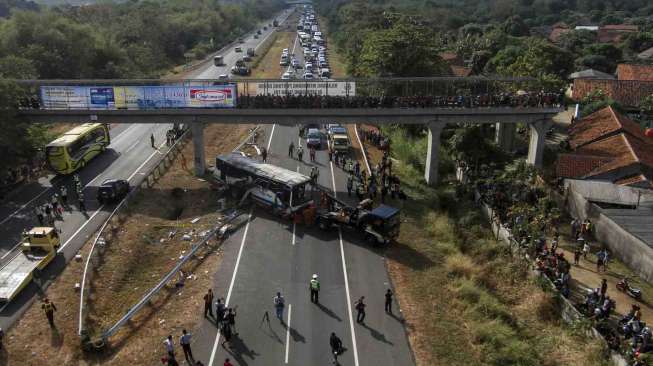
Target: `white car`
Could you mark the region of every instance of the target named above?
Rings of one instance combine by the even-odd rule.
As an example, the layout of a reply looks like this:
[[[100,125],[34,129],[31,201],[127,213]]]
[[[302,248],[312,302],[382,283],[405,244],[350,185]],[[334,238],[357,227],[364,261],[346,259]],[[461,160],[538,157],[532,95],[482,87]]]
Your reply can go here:
[[[219,80],[224,80],[228,79],[228,75],[226,74],[220,74],[218,77]]]
[[[293,78],[293,75],[289,72],[284,72],[282,75],[281,79],[284,80],[289,80]]]
[[[298,60],[294,58],[293,58],[291,62],[291,66],[294,68],[300,68],[300,64]]]
[[[310,72],[305,72],[303,76],[304,79],[314,79],[314,75]]]

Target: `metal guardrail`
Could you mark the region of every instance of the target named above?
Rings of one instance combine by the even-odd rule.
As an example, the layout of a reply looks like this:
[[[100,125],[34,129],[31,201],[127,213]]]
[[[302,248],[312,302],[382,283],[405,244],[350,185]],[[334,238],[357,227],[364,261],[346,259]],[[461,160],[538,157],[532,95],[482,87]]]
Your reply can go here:
[[[107,226],[116,215],[120,213],[121,209],[128,206],[128,202],[134,198],[139,191],[141,186],[145,184],[149,185],[149,179],[156,171],[160,171],[161,164],[163,164],[173,155],[177,154],[183,147],[190,132],[188,128],[175,142],[157,164],[148,173],[128,194],[116,207],[105,221],[99,230],[93,242],[85,263],[80,290],[80,305],[78,325],[78,335],[83,336],[86,330],[84,325],[84,321],[86,317],[85,308],[85,295],[87,290],[86,285],[92,279],[91,275],[92,271],[91,261],[95,257],[96,251],[96,246],[104,240],[102,235]]]
[[[217,226],[205,235],[201,241],[194,245],[187,255],[186,255],[160,280],[158,284],[154,287],[140,300],[132,307],[128,311],[127,313],[105,332],[101,336],[102,340],[105,340],[117,332],[117,330],[133,317],[143,306],[167,284],[173,276],[177,274],[185,263],[204,245],[218,232],[226,230],[226,226],[242,214],[237,211],[233,211],[229,216],[228,214],[226,221]]]

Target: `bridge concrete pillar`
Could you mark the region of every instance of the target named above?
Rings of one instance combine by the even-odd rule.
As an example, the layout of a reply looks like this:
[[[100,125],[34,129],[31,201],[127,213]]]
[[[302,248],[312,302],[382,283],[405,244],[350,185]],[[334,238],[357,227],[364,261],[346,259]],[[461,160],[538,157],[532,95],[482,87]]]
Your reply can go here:
[[[506,151],[511,151],[514,147],[514,143],[516,127],[516,124],[512,123],[496,123],[495,134],[495,141],[498,146],[502,149]]]
[[[204,126],[201,122],[197,121],[191,122],[193,144],[194,148],[194,168],[196,176],[203,176],[205,172],[205,160],[204,137]]]
[[[530,132],[530,138],[529,149],[528,153],[527,162],[539,168],[543,166],[543,161],[545,144],[546,130],[548,125],[546,121],[537,121],[529,124]]]
[[[440,137],[444,125],[440,123],[431,123],[427,125],[428,131],[428,139],[427,154],[425,168],[425,174],[424,176],[427,184],[432,185],[436,185],[438,178],[439,155]]]

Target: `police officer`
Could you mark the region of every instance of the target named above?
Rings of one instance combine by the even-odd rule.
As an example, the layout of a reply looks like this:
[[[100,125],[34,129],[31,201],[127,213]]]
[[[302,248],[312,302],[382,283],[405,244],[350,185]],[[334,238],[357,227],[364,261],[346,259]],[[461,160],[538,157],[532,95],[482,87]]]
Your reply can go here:
[[[318,303],[319,303],[318,296],[319,296],[320,284],[318,280],[318,275],[314,273],[310,282],[310,288],[311,302]]]

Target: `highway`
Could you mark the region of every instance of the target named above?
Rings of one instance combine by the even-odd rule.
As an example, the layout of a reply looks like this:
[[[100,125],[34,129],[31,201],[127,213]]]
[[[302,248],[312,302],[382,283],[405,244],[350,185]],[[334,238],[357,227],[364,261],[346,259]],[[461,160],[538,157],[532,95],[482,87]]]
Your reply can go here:
[[[0,305],[0,327],[7,330],[27,308],[36,297],[37,292],[48,285],[63,269],[68,261],[72,259],[86,241],[99,227],[114,209],[114,205],[99,205],[95,198],[97,187],[106,179],[129,179],[133,186],[137,184],[152,167],[156,165],[167,149],[165,145],[165,133],[173,125],[165,123],[159,124],[117,124],[111,128],[111,143],[105,152],[89,162],[85,168],[78,172],[84,188],[87,212],[83,213],[78,210],[72,177],[66,177],[49,175],[21,187],[9,194],[7,198],[0,206],[0,267],[16,253],[11,251],[18,244],[22,230],[39,224],[33,211],[35,207],[49,201],[53,193],[63,185],[67,186],[71,208],[63,214],[63,221],[56,221],[55,225],[61,232],[62,246],[59,251],[64,254],[46,268],[41,289],[33,282],[9,304]],[[211,62],[207,62],[204,77],[217,77],[207,71],[217,72]],[[264,37],[254,40],[252,35],[248,35],[246,44],[254,46],[263,41]],[[226,68],[231,68],[237,58],[225,57]],[[231,45],[220,52],[231,55],[235,46]],[[286,18],[289,12],[285,12],[264,23],[270,23],[278,17]],[[157,149],[151,148],[150,137],[153,133]]]
[[[398,304],[393,304],[394,316],[384,312],[384,294],[391,285],[385,266],[382,249],[369,247],[356,232],[334,230],[324,232],[317,228],[293,224],[270,215],[262,210],[255,208],[248,212],[249,219],[246,225],[223,244],[224,258],[217,272],[213,291],[217,297],[225,299],[228,306],[236,309],[236,331],[239,335],[233,337],[231,346],[221,344],[223,340],[213,319],[204,319],[199,328],[194,331],[193,352],[196,358],[208,365],[222,365],[227,357],[235,365],[310,365],[331,364],[333,359],[328,341],[332,331],[341,338],[346,351],[337,359],[341,365],[413,365],[414,361],[407,338]],[[263,143],[269,151],[267,162],[308,175],[313,165],[319,168],[319,185],[335,192],[338,198],[355,203],[346,193],[346,174],[328,161],[326,139],[317,155],[315,163],[308,163],[308,149],[296,126],[268,125],[263,127],[267,140]],[[318,274],[321,285],[319,305],[310,302],[309,282],[313,274]],[[354,303],[360,296],[365,296],[367,307],[365,324],[357,324]],[[282,293],[286,305],[282,322],[276,318],[273,299],[277,291]],[[304,146],[304,162],[288,157],[288,147],[291,142]],[[263,319],[267,311],[269,322]]]

